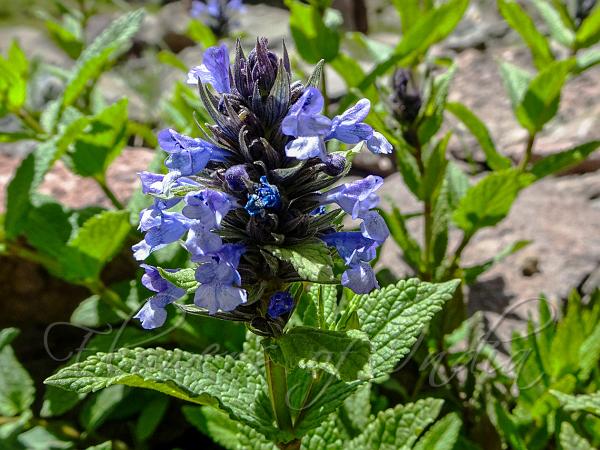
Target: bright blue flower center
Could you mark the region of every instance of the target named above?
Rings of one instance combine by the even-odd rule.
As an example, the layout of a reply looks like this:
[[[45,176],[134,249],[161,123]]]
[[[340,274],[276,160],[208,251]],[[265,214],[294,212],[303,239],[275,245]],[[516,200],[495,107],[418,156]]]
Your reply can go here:
[[[249,196],[249,198],[245,207],[246,211],[252,216],[260,215],[264,214],[265,209],[275,209],[280,207],[281,203],[280,195],[277,187],[268,183],[266,176],[262,176],[260,179],[260,184],[255,193]]]
[[[270,299],[269,305],[267,310],[269,317],[276,318],[291,311],[293,308],[294,304],[292,296],[287,292],[276,292]]]

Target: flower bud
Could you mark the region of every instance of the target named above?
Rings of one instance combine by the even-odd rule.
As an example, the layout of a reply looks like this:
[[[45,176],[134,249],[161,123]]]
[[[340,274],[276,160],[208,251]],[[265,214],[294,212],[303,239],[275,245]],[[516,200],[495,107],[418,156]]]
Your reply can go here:
[[[408,125],[413,123],[417,117],[422,104],[422,99],[418,87],[416,87],[410,71],[405,69],[397,69],[392,78],[392,87],[393,93],[390,99],[392,106],[392,110],[394,115],[399,122]]]
[[[240,164],[231,167],[226,170],[224,176],[228,187],[233,191],[239,192],[246,190],[246,184],[250,179],[248,174],[244,165]]]
[[[341,174],[344,170],[346,165],[346,158],[339,154],[334,153],[327,156],[325,163],[325,173],[331,176],[337,176]]]

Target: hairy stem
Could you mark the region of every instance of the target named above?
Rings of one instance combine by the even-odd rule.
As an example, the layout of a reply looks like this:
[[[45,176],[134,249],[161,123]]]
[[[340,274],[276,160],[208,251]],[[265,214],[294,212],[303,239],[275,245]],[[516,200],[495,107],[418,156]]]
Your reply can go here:
[[[292,431],[293,426],[291,417],[287,402],[287,384],[286,371],[284,367],[274,362],[265,350],[264,354],[266,375],[267,384],[272,407],[278,427],[284,431]],[[282,448],[289,448],[287,447],[279,447]]]

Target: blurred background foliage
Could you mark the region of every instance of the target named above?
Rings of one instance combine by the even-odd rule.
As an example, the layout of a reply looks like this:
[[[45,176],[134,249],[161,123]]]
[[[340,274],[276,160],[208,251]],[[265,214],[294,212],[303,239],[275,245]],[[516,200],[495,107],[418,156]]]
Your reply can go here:
[[[164,330],[147,332],[129,320],[150,293],[143,288],[129,248],[141,238],[136,229],[139,211],[147,205],[135,182],[135,171],[159,170],[165,155],[156,145],[155,131],[166,126],[197,136],[197,124],[209,121],[194,91],[184,83],[188,67],[197,64],[204,49],[221,41],[250,43],[264,33],[280,48],[285,37],[298,78],[306,80],[308,67],[324,59],[322,82],[327,114],[335,115],[362,96],[373,102],[368,121],[395,146],[392,158],[375,161],[363,152],[354,156],[354,174],[377,173],[386,176],[387,191],[381,208],[393,236],[375,265],[382,287],[412,275],[428,281],[462,280],[461,289],[439,314],[392,377],[373,383],[349,399],[337,414],[338,424],[350,439],[388,407],[407,405],[429,396],[444,400],[440,421],[424,426],[425,435],[413,448],[497,449],[600,448],[600,408],[598,398],[600,335],[598,276],[598,157],[600,108],[591,85],[599,85],[600,6],[594,0],[445,0],[245,2],[245,10],[227,12],[226,17],[192,16],[193,2],[127,2],[118,0],[0,1],[1,58],[0,63],[0,156],[6,171],[0,232],[1,272],[4,287],[0,340],[0,449],[109,448],[245,448],[225,416],[202,408],[190,408],[156,393],[118,386],[85,397],[43,386],[41,381],[61,366],[99,351],[138,346],[178,347],[197,352],[241,352],[246,330],[232,323],[173,314]],[[525,218],[539,233],[523,232],[510,217],[514,202],[533,191],[536,203],[572,216],[573,225],[564,232],[576,243],[544,242],[544,206]],[[521,260],[522,279],[509,294],[484,276],[504,259],[505,277],[517,252],[540,251],[540,244],[563,249],[579,245],[583,253],[540,252]],[[166,267],[181,267],[182,251],[165,250],[154,253],[150,263]],[[546,203],[540,198],[566,186],[575,196],[556,196]],[[561,276],[586,258],[592,262],[573,277]],[[464,97],[465,71],[477,98]],[[471,63],[482,54],[492,54],[484,62],[494,70]],[[339,303],[350,301],[350,292],[338,291]],[[492,71],[502,84],[485,79]],[[454,83],[464,90],[452,96]]]

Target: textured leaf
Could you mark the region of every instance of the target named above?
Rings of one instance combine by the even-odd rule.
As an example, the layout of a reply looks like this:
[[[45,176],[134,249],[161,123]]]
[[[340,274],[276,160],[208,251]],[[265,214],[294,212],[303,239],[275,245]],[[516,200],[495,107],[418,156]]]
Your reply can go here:
[[[533,175],[538,179],[567,169],[576,165],[584,160],[600,146],[600,141],[591,141],[568,150],[565,150],[548,156],[536,162],[530,170]]]
[[[364,384],[354,393],[346,399],[338,412],[338,415],[346,428],[350,432],[352,437],[354,437],[361,433],[374,418],[371,414],[371,384]]]
[[[459,416],[455,413],[451,413],[435,423],[414,446],[414,450],[450,450],[454,449],[457,440],[459,436],[459,432],[462,425],[462,422]]]
[[[453,219],[457,226],[468,234],[472,234],[481,228],[494,225],[504,218],[508,214],[513,203],[524,184],[524,179],[520,172],[514,168],[502,171],[494,172],[482,179],[476,184],[469,188],[457,207],[453,215]]]
[[[516,116],[521,125],[527,129],[532,134],[540,131],[547,122],[554,117],[558,109],[562,87],[575,63],[574,58],[555,62],[547,66],[534,77],[529,84],[525,92],[521,101],[515,111]]]
[[[110,415],[125,398],[129,391],[128,387],[120,385],[113,385],[101,391],[87,400],[84,405],[80,415],[80,420],[86,431],[90,432],[95,430],[105,422]]]
[[[345,332],[304,327],[295,327],[280,337],[263,341],[263,346],[274,361],[290,369],[298,367],[308,370],[314,370],[321,369],[345,381],[352,381],[361,378],[365,378],[370,375],[368,365],[370,353],[370,344],[364,333],[354,330]]]
[[[292,265],[297,272],[300,278],[306,281],[310,281],[320,283],[332,282],[334,280],[332,267],[333,265],[329,250],[321,240],[317,242],[286,247],[265,246],[264,248],[280,260],[288,262]]]
[[[270,406],[265,390],[266,386],[263,378],[252,366],[227,356],[197,355],[179,350],[168,351],[163,349],[141,349],[122,349],[114,353],[99,353],[88,358],[84,361],[62,369],[44,382],[48,384],[82,393],[92,392],[115,384],[152,389],[193,403],[218,406],[234,418],[267,435],[275,432],[273,428]]]
[[[596,4],[595,8],[591,12],[581,24],[576,33],[576,48],[586,48],[591,46],[600,40],[600,5]]]
[[[534,22],[523,10],[515,0],[499,0],[498,3],[499,10],[511,27],[520,34],[522,38],[531,51],[535,65],[539,68],[543,68],[554,60],[550,47],[546,39],[538,30]]]
[[[600,391],[591,394],[577,395],[571,395],[555,390],[550,391],[560,402],[566,411],[585,411],[600,416]]]
[[[28,373],[19,362],[16,357],[11,346],[5,343],[4,347],[0,350],[0,415],[10,417],[18,415],[27,410],[32,404],[34,400],[35,390],[33,382]],[[8,334],[4,334],[5,340],[8,340]]]
[[[594,448],[586,439],[581,436],[577,434],[574,428],[571,424],[567,422],[563,422],[561,426],[559,438],[561,446],[565,450],[594,450]]]
[[[415,279],[401,280],[395,285],[391,285],[366,295],[355,296],[348,310],[357,310],[360,320],[361,328],[368,336],[372,345],[371,368],[375,377],[384,375],[393,370],[398,361],[408,354],[412,346],[416,341],[423,328],[451,297],[459,284],[458,280],[437,284],[425,283]]]
[[[362,450],[366,449],[393,450],[411,448],[426,427],[432,423],[439,414],[443,401],[439,399],[428,398],[404,405],[399,405],[392,409],[385,410],[377,415],[374,421],[370,423],[361,435],[349,442],[345,448],[350,449]]]
[[[463,104],[455,102],[451,102],[446,105],[446,109],[456,116],[469,130],[477,140],[485,155],[487,164],[494,170],[506,169],[511,167],[511,163],[510,159],[500,154],[496,149],[495,145],[485,124],[469,109]]]
[[[332,419],[327,419],[316,428],[303,437],[302,441],[301,450],[345,450],[345,437],[338,423]]]
[[[318,317],[318,327],[325,329],[334,329],[338,306],[337,301],[337,287],[333,285],[312,284],[307,293],[308,299],[315,307]]]

